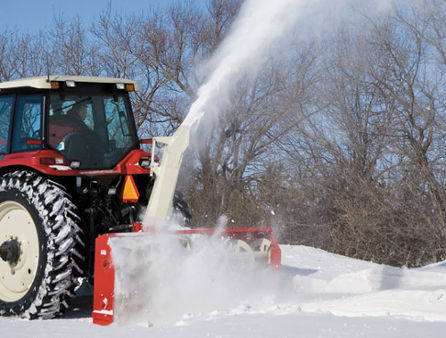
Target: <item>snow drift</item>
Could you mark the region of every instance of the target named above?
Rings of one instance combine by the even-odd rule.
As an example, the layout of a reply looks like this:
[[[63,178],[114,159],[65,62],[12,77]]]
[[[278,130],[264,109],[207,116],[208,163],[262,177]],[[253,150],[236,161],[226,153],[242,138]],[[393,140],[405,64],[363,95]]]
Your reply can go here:
[[[231,301],[211,309],[211,306],[197,310],[193,303],[190,309],[181,308],[169,319],[164,316],[164,322],[151,321],[146,315],[132,322],[122,321],[105,328],[91,324],[91,297],[79,296],[73,308],[62,320],[31,321],[14,318],[0,318],[0,329],[3,335],[10,337],[59,337],[74,338],[89,336],[109,338],[129,336],[184,337],[323,337],[344,337],[348,338],[365,337],[443,337],[446,329],[446,262],[415,269],[397,268],[349,258],[308,247],[282,246],[283,262],[279,289],[260,286],[262,301],[246,298],[240,299],[240,306]],[[210,296],[205,293],[208,289],[200,290],[201,285],[199,280],[191,291],[199,303]],[[134,289],[142,287],[133,280],[129,280]],[[198,281],[200,277],[194,273],[193,280]],[[162,309],[155,309],[162,314]]]

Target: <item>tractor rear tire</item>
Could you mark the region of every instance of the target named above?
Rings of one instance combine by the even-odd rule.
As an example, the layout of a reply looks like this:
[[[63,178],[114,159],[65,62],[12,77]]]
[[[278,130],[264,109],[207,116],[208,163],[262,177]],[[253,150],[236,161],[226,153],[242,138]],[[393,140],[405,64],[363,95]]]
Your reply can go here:
[[[0,246],[9,249],[8,256],[2,255],[0,262],[0,315],[5,316],[18,315],[22,317],[31,319],[40,318],[44,319],[56,317],[64,312],[68,307],[79,277],[82,273],[83,259],[81,254],[83,245],[82,236],[82,231],[79,225],[80,220],[76,206],[72,203],[71,198],[62,186],[49,179],[30,171],[16,171],[2,175],[0,179]]]

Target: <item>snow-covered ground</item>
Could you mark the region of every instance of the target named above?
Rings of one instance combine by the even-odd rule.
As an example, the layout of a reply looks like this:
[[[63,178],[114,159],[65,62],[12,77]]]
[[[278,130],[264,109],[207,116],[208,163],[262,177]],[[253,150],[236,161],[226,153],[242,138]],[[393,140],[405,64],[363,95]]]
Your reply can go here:
[[[251,286],[262,299],[257,302],[244,301],[209,311],[185,312],[175,318],[155,324],[148,317],[146,322],[140,320],[136,322],[126,321],[105,327],[96,326],[90,320],[92,296],[79,296],[72,311],[63,319],[40,321],[30,321],[14,318],[0,318],[0,332],[3,337],[108,337],[219,337],[444,337],[446,330],[446,262],[417,269],[401,269],[353,259],[304,246],[282,246],[282,270],[274,289],[260,282]],[[201,295],[204,299],[212,296],[207,288]],[[197,309],[196,304],[191,304],[191,309]]]

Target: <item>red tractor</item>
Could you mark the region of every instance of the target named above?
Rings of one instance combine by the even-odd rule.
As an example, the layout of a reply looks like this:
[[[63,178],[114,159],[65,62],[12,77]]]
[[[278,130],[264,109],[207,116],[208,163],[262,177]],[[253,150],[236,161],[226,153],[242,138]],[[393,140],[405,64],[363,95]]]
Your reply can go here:
[[[131,232],[141,228],[140,220],[142,211],[149,203],[150,214],[158,218],[167,217],[172,207],[182,213],[185,225],[189,226],[190,215],[180,194],[174,192],[180,161],[174,160],[177,166],[160,166],[151,159],[151,154],[140,149],[140,144],[151,140],[139,141],[128,93],[138,89],[138,84],[132,80],[73,76],[47,76],[0,83],[0,316],[18,315],[28,318],[52,318],[64,312],[68,307],[80,278],[93,279],[96,239],[122,232]],[[226,230],[231,238],[256,238],[251,230],[244,232]],[[280,264],[280,250],[275,242],[276,257],[270,260]],[[209,234],[209,229],[205,230],[194,229],[189,231]],[[256,233],[262,236],[272,233],[264,229]],[[102,291],[94,294],[101,300]],[[104,275],[101,270],[96,270],[97,275]],[[101,307],[97,312],[109,310]],[[171,146],[178,149],[178,143]],[[157,180],[164,175],[164,181]],[[167,167],[176,167],[169,171]]]
[[[136,130],[128,92],[137,89],[137,83],[128,80],[103,78],[53,76],[26,79],[0,83],[0,315],[20,314],[28,318],[53,317],[66,309],[72,296],[78,277],[93,277],[94,240],[98,235],[111,232],[131,231],[141,206],[146,206],[153,181],[149,174],[150,154],[141,150]],[[189,218],[184,202],[178,200],[178,205]],[[126,195],[122,194],[125,185],[131,185]]]

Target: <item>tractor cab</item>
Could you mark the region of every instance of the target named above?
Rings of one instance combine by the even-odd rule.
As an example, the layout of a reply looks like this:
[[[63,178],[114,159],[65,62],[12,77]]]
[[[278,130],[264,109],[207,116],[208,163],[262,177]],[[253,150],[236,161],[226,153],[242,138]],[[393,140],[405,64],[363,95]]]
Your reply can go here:
[[[41,77],[8,82],[0,85],[0,155],[47,149],[57,152],[76,169],[110,169],[116,166],[130,151],[139,148],[138,140],[128,92],[135,90],[136,83],[132,81],[116,79],[73,77],[55,77],[49,78]]]

